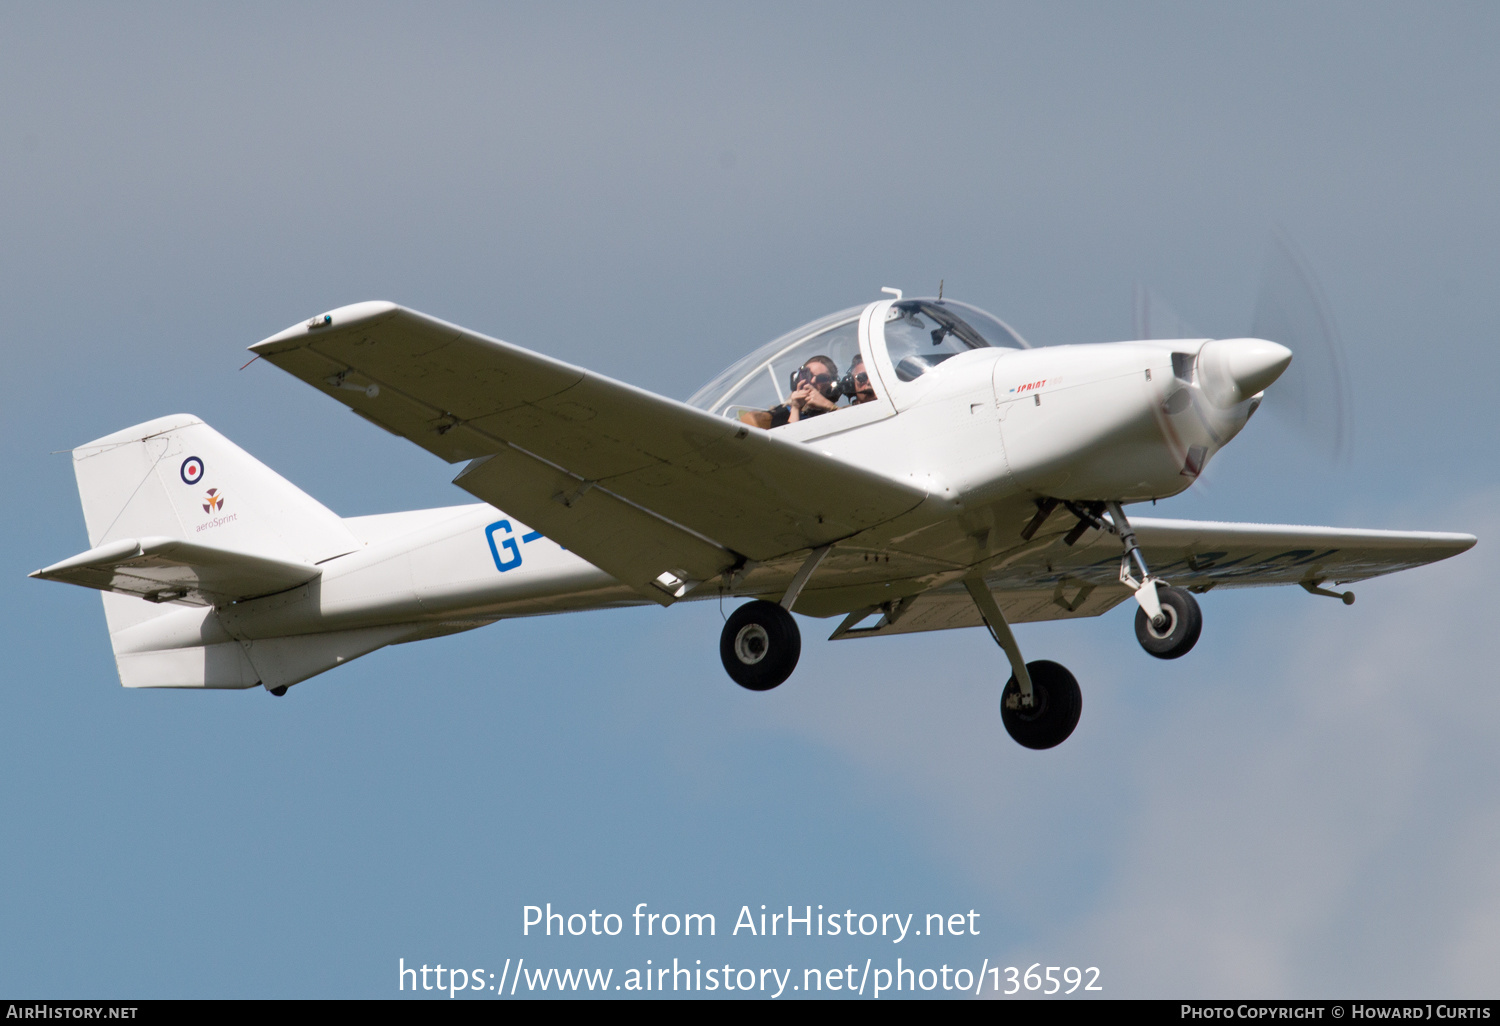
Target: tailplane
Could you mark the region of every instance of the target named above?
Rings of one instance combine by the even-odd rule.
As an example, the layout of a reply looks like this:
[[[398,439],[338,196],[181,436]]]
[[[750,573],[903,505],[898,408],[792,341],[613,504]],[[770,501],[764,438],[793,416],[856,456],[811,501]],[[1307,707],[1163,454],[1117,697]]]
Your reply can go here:
[[[279,693],[293,683],[392,642],[411,628],[336,632],[313,636],[250,640],[232,635],[216,611],[234,602],[306,586],[320,575],[319,564],[362,547],[338,516],[194,416],[177,414],[138,425],[82,445],[72,455],[91,549],[31,575],[100,589],[121,681],[127,687],[243,688],[262,685]]]

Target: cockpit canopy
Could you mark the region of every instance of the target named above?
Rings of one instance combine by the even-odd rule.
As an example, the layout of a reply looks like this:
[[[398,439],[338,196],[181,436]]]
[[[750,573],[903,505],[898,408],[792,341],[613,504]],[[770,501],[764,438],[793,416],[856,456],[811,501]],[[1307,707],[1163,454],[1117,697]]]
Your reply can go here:
[[[832,313],[768,343],[719,374],[690,398],[687,404],[715,414],[737,418],[743,413],[768,410],[783,405],[796,386],[798,371],[816,357],[824,357],[834,365],[838,377],[845,380],[865,357],[860,348],[859,321],[865,307],[859,306]],[[952,356],[969,350],[990,347],[1029,348],[1024,340],[1000,320],[973,306],[945,299],[915,298],[891,302],[880,338],[870,339],[871,346],[885,346],[899,381],[910,382]],[[852,401],[851,381],[843,381],[843,398]],[[867,372],[878,391],[873,365]]]
[[[884,326],[884,340],[891,363],[900,381],[911,381],[951,357],[969,350],[989,347],[1029,348],[1013,330],[993,316],[975,307],[953,301],[917,298],[892,302]]]

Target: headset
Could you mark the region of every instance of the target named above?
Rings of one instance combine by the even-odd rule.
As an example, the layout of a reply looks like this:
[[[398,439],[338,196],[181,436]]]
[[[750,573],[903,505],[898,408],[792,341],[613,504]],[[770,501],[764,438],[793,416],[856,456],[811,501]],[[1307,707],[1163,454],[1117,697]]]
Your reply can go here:
[[[860,385],[855,379],[853,369],[854,365],[863,365],[862,359],[857,356],[849,371],[844,374],[839,383],[843,395],[847,396],[851,401],[857,401]],[[869,385],[870,380],[868,368],[861,375],[865,380],[865,386]]]
[[[863,357],[857,355],[851,363],[850,369],[841,376],[823,374],[815,375],[806,366],[814,361],[837,367],[832,361],[820,356],[811,357],[789,375],[790,389],[794,392],[804,384],[812,382],[820,393],[831,402],[836,402],[843,396],[855,401],[860,388],[853,372],[854,366],[863,365]],[[867,369],[864,374],[866,385],[870,381]]]
[[[789,375],[790,390],[794,392],[807,383],[812,383],[825,398],[832,402],[837,402],[842,396],[855,394],[848,389],[852,382],[848,374],[841,378],[836,374],[814,374],[807,365],[816,362],[836,368],[837,364],[827,357],[816,356],[810,358]]]

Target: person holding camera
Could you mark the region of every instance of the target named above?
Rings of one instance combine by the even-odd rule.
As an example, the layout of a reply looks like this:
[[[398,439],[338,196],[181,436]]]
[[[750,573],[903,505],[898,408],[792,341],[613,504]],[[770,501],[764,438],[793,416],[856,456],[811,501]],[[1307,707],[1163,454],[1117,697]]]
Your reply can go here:
[[[842,386],[838,376],[837,366],[832,359],[824,355],[810,357],[791,377],[792,390],[785,403],[764,411],[741,411],[740,416],[741,421],[763,428],[777,427],[834,410],[842,393]]]
[[[811,358],[799,369],[794,380],[794,388],[785,405],[788,411],[788,423],[835,410],[842,391],[837,368],[833,360],[826,356],[819,355]]]

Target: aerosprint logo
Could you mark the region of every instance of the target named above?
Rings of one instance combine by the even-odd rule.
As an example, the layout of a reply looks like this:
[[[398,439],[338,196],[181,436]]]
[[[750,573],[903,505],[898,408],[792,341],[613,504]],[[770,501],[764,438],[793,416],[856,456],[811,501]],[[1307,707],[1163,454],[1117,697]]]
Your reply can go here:
[[[206,513],[213,513],[223,509],[225,498],[217,489],[210,488],[207,492],[203,502],[203,508]]]
[[[180,468],[180,477],[184,483],[191,486],[200,483],[204,474],[204,464],[202,460],[194,455],[184,460]]]

